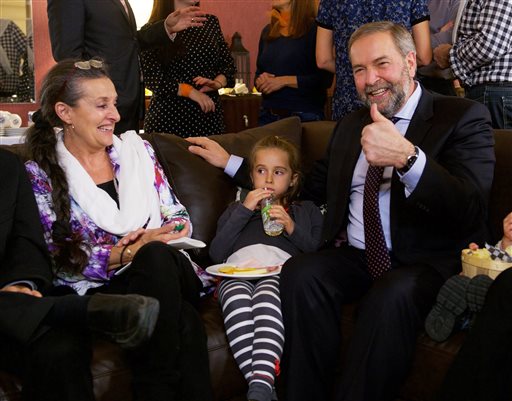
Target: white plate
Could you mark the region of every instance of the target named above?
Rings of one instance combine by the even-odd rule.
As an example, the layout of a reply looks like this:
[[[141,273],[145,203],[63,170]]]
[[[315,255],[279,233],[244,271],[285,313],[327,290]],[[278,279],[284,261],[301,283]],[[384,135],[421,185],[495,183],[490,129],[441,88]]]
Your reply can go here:
[[[16,136],[23,135],[25,131],[28,127],[22,127],[18,128],[5,128],[4,131],[5,136]]]
[[[131,266],[132,262],[128,262],[128,263],[121,267],[115,270],[115,275],[118,275],[122,273]]]
[[[194,239],[187,237],[182,237],[168,242],[166,243],[176,248],[181,249],[185,249],[202,248],[206,246],[207,245],[203,242],[199,240]]]
[[[229,266],[233,266],[233,264],[224,263],[210,266],[206,268],[206,271],[211,274],[217,276],[230,278],[249,279],[254,279],[266,277],[280,274],[281,270],[281,265],[277,269],[267,273],[259,274],[229,274],[220,272],[219,269],[223,267]]]

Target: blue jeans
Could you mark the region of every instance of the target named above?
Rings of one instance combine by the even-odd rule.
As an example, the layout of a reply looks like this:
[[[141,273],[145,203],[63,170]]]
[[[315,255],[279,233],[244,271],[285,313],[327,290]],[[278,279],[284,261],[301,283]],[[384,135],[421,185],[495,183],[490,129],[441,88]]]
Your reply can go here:
[[[482,84],[483,85],[477,85],[466,90],[466,97],[470,99],[475,100],[487,106],[491,114],[493,128],[498,129],[512,129],[512,86],[494,86]]]
[[[261,108],[260,111],[258,121],[259,127],[279,120],[285,117],[272,113],[269,109]],[[324,113],[306,112],[290,111],[290,116],[298,116],[302,122],[315,121],[324,120]]]

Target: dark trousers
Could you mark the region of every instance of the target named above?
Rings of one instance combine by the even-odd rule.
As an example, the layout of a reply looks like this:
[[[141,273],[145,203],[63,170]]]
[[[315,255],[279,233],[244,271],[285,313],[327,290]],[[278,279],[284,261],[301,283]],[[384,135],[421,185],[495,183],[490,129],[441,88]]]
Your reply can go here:
[[[283,359],[283,371],[286,390],[285,399],[291,401],[330,400],[333,390],[337,401],[384,401],[394,399],[408,371],[414,352],[417,333],[434,302],[437,293],[444,280],[433,268],[423,266],[404,266],[392,269],[376,281],[372,281],[365,267],[364,252],[346,246],[336,249],[330,249],[291,258],[284,266],[281,275],[281,293],[286,337]],[[354,330],[342,370],[340,387],[333,389],[339,364],[340,346],[343,334],[340,330],[341,305],[360,300]]]
[[[81,334],[75,331],[70,331],[60,328],[49,328],[44,330],[27,344],[22,344],[7,337],[0,336],[0,369],[8,371],[20,377],[23,383],[22,396],[24,401],[94,401],[92,380],[90,368],[91,356],[91,348],[89,342],[88,333]]]
[[[454,401],[508,401],[512,399],[512,347],[511,343],[512,333],[512,269],[508,269],[499,275],[489,289],[484,306],[478,315],[474,325],[467,335],[464,343],[448,372],[440,391],[439,400]]]
[[[135,400],[159,401],[164,400],[208,401],[212,399],[205,331],[196,307],[199,300],[200,282],[187,258],[172,247],[158,242],[153,242],[146,245],[138,251],[130,268],[125,272],[115,277],[108,285],[95,289],[89,292],[117,293],[122,294],[134,293],[157,298],[160,303],[160,313],[152,338],[130,354],[131,363],[134,377]]]
[[[88,331],[77,329],[65,321],[60,324],[48,325],[47,318],[52,312],[56,303],[62,301],[63,297],[49,297],[39,298],[20,293],[0,292],[0,369],[10,372],[21,378],[23,387],[22,392],[24,401],[93,401],[92,380],[90,371],[91,351]],[[80,302],[79,307],[86,308],[86,302]],[[74,300],[63,300],[68,305]],[[81,301],[82,297],[74,296]]]

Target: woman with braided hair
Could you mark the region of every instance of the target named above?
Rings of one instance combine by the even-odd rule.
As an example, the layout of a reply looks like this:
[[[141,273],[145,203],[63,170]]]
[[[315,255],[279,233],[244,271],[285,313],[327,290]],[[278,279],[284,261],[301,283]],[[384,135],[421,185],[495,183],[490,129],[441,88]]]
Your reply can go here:
[[[192,235],[192,228],[187,211],[174,194],[150,145],[133,131],[126,132],[119,138],[113,135],[115,125],[120,119],[116,106],[117,94],[101,60],[94,59],[87,61],[64,60],[54,66],[44,80],[41,93],[41,109],[34,116],[35,123],[26,134],[32,159],[26,166],[35,194],[46,242],[51,254],[57,285],[82,295],[96,293],[133,293],[155,297],[160,302],[160,313],[152,338],[129,354],[134,377],[134,398],[154,401],[182,399],[202,401],[211,399],[205,332],[195,307],[203,286],[198,277],[201,273],[184,254],[165,244],[170,240]],[[120,274],[120,268],[132,264]]]

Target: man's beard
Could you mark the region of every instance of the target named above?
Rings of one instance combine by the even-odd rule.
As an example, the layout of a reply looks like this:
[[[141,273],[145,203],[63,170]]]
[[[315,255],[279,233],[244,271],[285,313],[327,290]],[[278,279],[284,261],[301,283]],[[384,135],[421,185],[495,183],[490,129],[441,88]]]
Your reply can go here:
[[[377,102],[380,113],[387,118],[394,116],[403,106],[405,104],[407,95],[409,92],[411,82],[410,81],[409,72],[405,64],[401,74],[401,79],[397,82],[393,83],[382,80],[379,80],[376,84],[369,86],[368,85],[364,88],[364,92],[359,94],[360,98],[370,109],[372,102],[368,97],[370,93],[380,89],[388,89],[390,93],[389,99],[388,97],[385,107],[381,109],[381,105]]]

